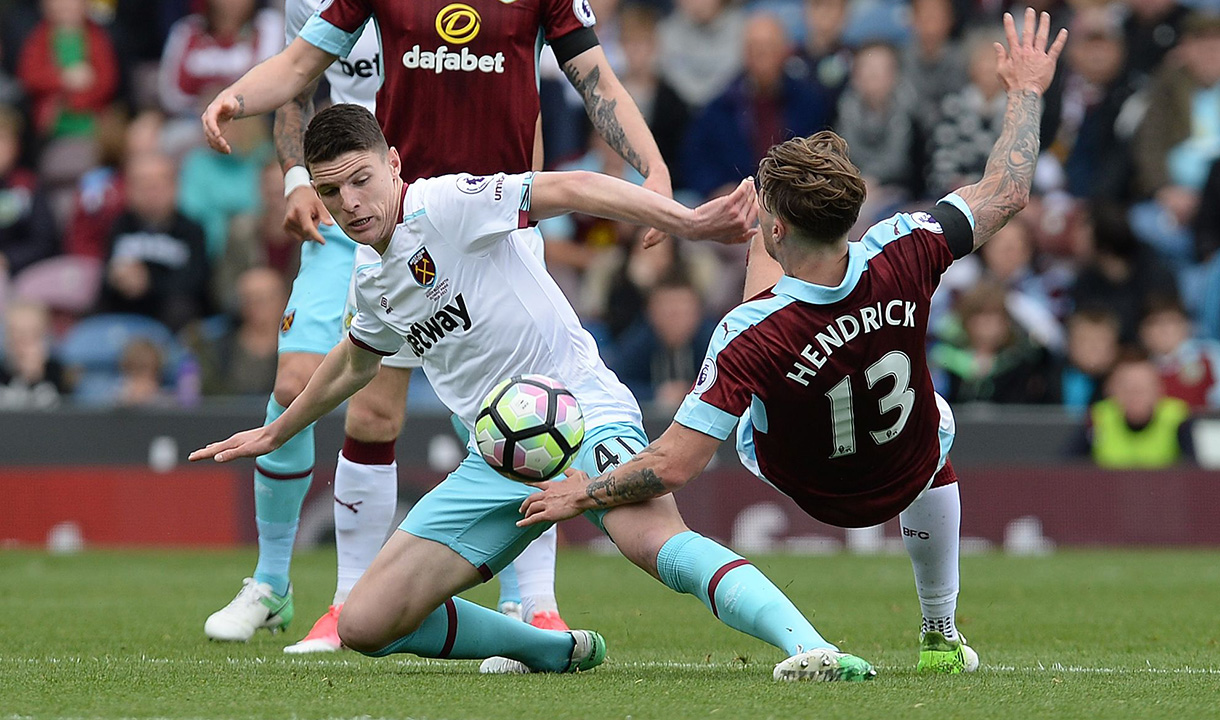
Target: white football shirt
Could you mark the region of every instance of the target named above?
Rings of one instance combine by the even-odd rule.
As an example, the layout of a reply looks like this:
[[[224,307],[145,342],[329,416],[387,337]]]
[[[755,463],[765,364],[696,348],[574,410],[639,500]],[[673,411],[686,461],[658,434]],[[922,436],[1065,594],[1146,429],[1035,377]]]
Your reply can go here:
[[[334,62],[325,72],[330,89],[331,100],[335,103],[353,103],[361,105],[374,113],[376,93],[382,83],[383,69],[380,53],[380,40],[375,20],[371,20],[363,28],[360,35],[350,53]],[[327,0],[285,0],[285,45],[290,44],[298,35],[301,29],[315,12]]]
[[[536,372],[561,381],[578,399],[588,428],[615,422],[642,423],[639,407],[631,393],[603,363],[591,336],[583,329],[573,309],[540,260],[515,231],[527,225],[532,173],[513,175],[499,174],[489,176],[449,175],[412,182],[404,192],[402,217],[380,262],[358,265],[355,272],[357,311],[350,328],[350,337],[357,346],[387,356],[404,347],[422,359],[422,367],[438,397],[471,431],[482,400],[501,379]]]

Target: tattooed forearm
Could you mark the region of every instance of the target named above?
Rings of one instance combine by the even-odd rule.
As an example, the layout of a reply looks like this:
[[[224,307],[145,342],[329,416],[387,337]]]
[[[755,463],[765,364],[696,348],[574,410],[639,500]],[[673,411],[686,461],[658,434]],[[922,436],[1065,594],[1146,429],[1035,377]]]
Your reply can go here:
[[[310,83],[302,92],[276,111],[274,123],[274,138],[277,154],[282,167],[286,171],[295,166],[304,166],[303,139],[305,127],[314,114],[314,104],[313,99],[317,83]]]
[[[246,116],[245,111],[245,100],[243,94],[236,94],[235,99],[238,104],[238,108],[233,118],[242,118]]]
[[[977,183],[959,190],[958,195],[971,207],[975,220],[975,250],[984,243],[1027,204],[1039,150],[1039,135],[1042,112],[1042,100],[1040,94],[1030,91],[1009,92],[1007,109],[1001,134],[989,158],[983,178]]]
[[[644,468],[624,473],[613,472],[589,483],[586,488],[586,495],[599,507],[603,507],[643,501],[666,494],[669,490],[651,468]]]
[[[566,76],[583,99],[587,114],[596,130],[609,146],[644,177],[648,177],[650,168],[630,142],[617,114],[618,100],[604,98],[599,87],[601,76],[600,67],[594,66],[583,78],[574,63],[568,61],[563,68]]]

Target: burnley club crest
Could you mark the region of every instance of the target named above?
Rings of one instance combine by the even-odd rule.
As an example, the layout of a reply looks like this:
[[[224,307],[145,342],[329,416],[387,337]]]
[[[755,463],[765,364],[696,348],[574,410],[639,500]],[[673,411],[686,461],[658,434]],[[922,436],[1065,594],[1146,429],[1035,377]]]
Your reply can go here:
[[[409,262],[409,266],[413,277],[420,286],[426,288],[430,287],[435,283],[436,277],[436,265],[425,247],[421,247],[411,258]]]

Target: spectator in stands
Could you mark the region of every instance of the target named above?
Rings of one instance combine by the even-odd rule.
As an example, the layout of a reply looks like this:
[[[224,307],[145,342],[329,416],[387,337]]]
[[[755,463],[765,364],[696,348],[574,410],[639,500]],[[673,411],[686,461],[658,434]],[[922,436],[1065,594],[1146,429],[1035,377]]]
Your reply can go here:
[[[130,159],[126,171],[126,210],[112,228],[101,305],[104,311],[141,314],[158,319],[174,331],[192,320],[202,317],[208,308],[207,287],[209,275],[202,228],[176,209],[176,171],[172,159],[162,154],[146,154]]]
[[[666,275],[648,293],[646,314],[625,332],[608,358],[608,364],[639,400],[656,403],[665,412],[671,412],[677,408],[696,380],[706,350],[716,326],[716,318],[707,313],[699,293],[680,270]]]
[[[914,89],[920,113],[932,108],[933,117],[923,117],[920,122],[927,127],[934,118],[934,110],[949,94],[962,88],[967,82],[966,62],[961,44],[952,37],[956,21],[953,0],[912,0],[910,5],[912,38],[903,55],[903,77]]]
[[[170,26],[189,13],[191,4],[203,5],[197,0],[159,0],[153,4],[146,0],[107,0],[115,8],[111,29],[124,80],[122,87],[125,106],[136,112],[160,108],[158,82],[160,63]]]
[[[1106,384],[1106,398],[1092,406],[1090,413],[1090,440],[1092,457],[1099,466],[1114,469],[1153,469],[1171,467],[1185,454],[1189,455],[1189,408],[1185,401],[1165,396],[1157,368],[1143,356],[1131,355],[1119,360]]]
[[[121,376],[121,384],[115,399],[116,404],[126,407],[167,406],[173,404],[173,398],[162,386],[164,355],[161,348],[154,342],[143,338],[135,338],[125,347],[119,365]]]
[[[1181,66],[1168,60],[1148,90],[1148,110],[1135,137],[1136,189],[1138,196],[1152,201],[1134,209],[1133,220],[1142,239],[1155,245],[1163,255],[1181,265],[1193,261],[1193,246],[1188,229],[1192,226],[1210,166],[1220,155],[1220,16],[1196,11],[1186,21],[1180,52]]]
[[[926,182],[929,195],[940,197],[952,189],[972,182],[982,175],[991,148],[999,136],[1007,101],[997,73],[994,43],[1004,39],[992,31],[976,31],[967,38],[965,46],[968,60],[969,83],[944,98],[937,111],[933,125],[928,133],[928,164]]]
[[[198,337],[192,349],[199,358],[202,375],[203,395],[251,395],[266,396],[274,389],[278,341],[282,322],[291,322],[284,315],[288,295],[284,277],[272,268],[256,267],[245,271],[237,280],[236,291],[239,307],[238,324],[218,337]]]
[[[1195,314],[1199,337],[1220,341],[1220,251],[1220,206],[1220,159],[1213,163],[1201,197],[1194,228],[1194,242],[1195,258],[1200,263],[1195,271],[1196,284],[1191,311]]]
[[[19,73],[24,88],[31,102],[36,129],[41,138],[87,138],[93,135],[97,117],[115,97],[118,85],[117,59],[107,32],[88,18],[87,0],[41,0],[43,19],[33,30],[21,50]]]
[[[624,6],[619,13],[619,34],[625,61],[624,70],[619,73],[620,81],[633,98],[651,129],[660,151],[670,170],[673,188],[685,188],[680,171],[680,148],[689,121],[690,111],[673,86],[660,75],[658,59],[658,29],[659,15],[653,7],[636,4]]]
[[[1091,405],[1102,398],[1105,381],[1119,357],[1119,318],[1109,309],[1095,307],[1078,309],[1067,318],[1067,349],[1066,356],[1052,377],[1051,392],[1071,413],[1083,415]]]
[[[1120,343],[1129,344],[1137,341],[1138,326],[1145,309],[1155,297],[1177,298],[1177,285],[1173,274],[1155,252],[1136,238],[1121,207],[1107,204],[1093,204],[1087,217],[1082,219],[1084,233],[1087,237],[1084,261],[1070,292],[1075,307],[1109,307],[1118,315],[1120,326]]]
[[[639,231],[612,251],[599,256],[586,273],[582,303],[589,319],[596,320],[604,327],[606,339],[617,341],[629,327],[645,316],[646,297],[662,278],[681,273],[697,288],[701,297],[706,299],[714,295],[717,288],[723,289],[727,284],[721,281],[720,261],[704,247],[690,243],[666,242],[646,250],[641,243],[645,233]],[[740,300],[739,291],[735,299]]]
[[[728,190],[752,173],[768,148],[791,137],[809,135],[826,126],[829,111],[825,97],[809,84],[792,77],[785,70],[792,53],[792,45],[782,24],[775,16],[759,12],[748,20],[745,31],[745,71],[697,117],[690,127],[684,150],[684,175],[690,188],[705,196]]]
[[[1220,407],[1220,341],[1192,339],[1190,319],[1181,304],[1171,300],[1159,299],[1150,306],[1140,325],[1141,342],[1158,369],[1166,395],[1183,400],[1193,409]]]
[[[1061,351],[1065,343],[1064,333],[1042,278],[1035,270],[1035,250],[1029,226],[1019,216],[996,232],[992,239],[977,252],[953,264],[945,273],[933,297],[929,325],[936,331],[948,311],[959,297],[981,282],[992,282],[1006,289],[1005,303],[1010,316],[1035,343],[1052,351]]]
[[[1136,89],[1123,70],[1125,50],[1121,22],[1113,7],[1081,8],[1071,22],[1071,41],[1066,50],[1066,70],[1062,84],[1061,113],[1057,133],[1039,163],[1053,163],[1063,180],[1061,189],[1076,197],[1124,200],[1128,195],[1131,171],[1130,143],[1136,126],[1129,118],[1134,114],[1128,104]],[[1039,172],[1046,175],[1048,169],[1040,167]]]
[[[21,107],[25,99],[24,92],[20,79],[10,71],[10,66],[6,63],[0,61],[0,106],[13,107]],[[2,45],[9,34],[0,29],[0,60],[8,56],[7,48]]]
[[[48,309],[42,305],[18,301],[8,305],[5,317],[5,337],[3,362],[0,366],[0,409],[9,410],[44,409],[56,407],[68,390],[65,374],[61,365],[50,354],[50,319]]]
[[[804,0],[805,35],[803,44],[799,51],[798,62],[802,77],[813,85],[816,92],[825,98],[828,115],[824,122],[833,123],[839,97],[846,87],[850,77],[853,55],[852,50],[843,43],[843,35],[848,16],[848,0]]]
[[[585,273],[598,257],[613,250],[617,246],[631,241],[635,228],[625,223],[575,213],[547,219],[538,225],[545,241],[545,254],[548,271],[569,297],[575,297],[579,293]],[[640,185],[644,178],[600,137],[595,136],[589,151],[582,157],[572,162],[559,166],[558,170],[586,170],[611,175]]]
[[[63,240],[63,251],[69,255],[79,255],[103,260],[110,249],[110,229],[126,207],[126,196],[123,192],[123,158],[161,152],[161,130],[163,119],[159,111],[144,111],[127,123],[120,112],[110,112],[103,115],[98,134],[101,164],[83,175],[72,200],[72,212]]]
[[[300,243],[285,231],[283,225],[285,206],[283,172],[275,158],[269,158],[263,168],[260,180],[260,203],[252,211],[234,216],[229,225],[228,239],[220,260],[213,267],[210,290],[214,308],[235,315],[240,314],[240,298],[236,291],[240,277],[251,269],[265,267],[280,273],[284,279],[294,277],[300,254]]]
[[[1195,243],[1195,261],[1206,262],[1216,256],[1216,251],[1220,249],[1220,159],[1212,163],[1204,188],[1201,194],[1199,206],[1195,219],[1194,231]]]
[[[258,212],[262,171],[273,156],[266,125],[261,118],[248,118],[232,123],[226,133],[232,149],[230,154],[218,154],[206,146],[192,149],[183,159],[180,177],[179,207],[186,216],[203,226],[207,242],[208,258],[216,263],[224,253],[231,222],[238,215]]]
[[[1169,53],[1180,41],[1184,23],[1191,10],[1176,0],[1126,0],[1125,5],[1131,10],[1124,23],[1125,43],[1127,50],[1126,64],[1127,72],[1138,84],[1142,84],[1160,68]]]
[[[957,304],[956,312],[960,325],[960,333],[957,337],[949,336],[933,345],[930,355],[932,362],[944,372],[943,393],[949,402],[1044,403],[1052,400],[1048,376],[1050,357],[1046,350],[1032,341],[1012,320],[1005,305],[1005,287],[985,281],[963,295]]]
[[[53,217],[45,196],[34,174],[18,165],[22,153],[21,142],[23,124],[20,115],[13,109],[0,106],[0,276],[13,276],[34,262],[51,256],[58,251],[58,239]]]
[[[837,111],[839,134],[848,142],[852,161],[860,170],[867,184],[868,198],[861,209],[856,238],[889,209],[913,195],[914,168],[912,154],[915,144],[915,118],[916,98],[910,86],[902,82],[897,49],[885,43],[868,43],[856,51],[849,85],[840,98]]]
[[[701,108],[722,92],[739,72],[742,65],[741,51],[744,34],[745,18],[741,10],[731,5],[729,0],[677,0],[675,10],[657,25],[660,76],[673,88],[688,107]]]
[[[207,0],[203,13],[190,15],[176,22],[170,30],[161,59],[159,82],[161,107],[174,121],[170,130],[172,147],[182,147],[199,143],[198,115],[217,90],[232,83],[255,65],[275,54],[284,46],[284,19],[278,11],[259,8],[259,0]]]

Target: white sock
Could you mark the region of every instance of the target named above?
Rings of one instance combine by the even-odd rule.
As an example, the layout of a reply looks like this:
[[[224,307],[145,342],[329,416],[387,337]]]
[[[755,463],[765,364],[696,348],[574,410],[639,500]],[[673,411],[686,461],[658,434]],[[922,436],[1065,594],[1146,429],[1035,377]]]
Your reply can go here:
[[[352,462],[340,452],[334,478],[334,510],[338,573],[334,604],[343,603],[356,582],[371,563],[388,536],[396,508],[398,484],[396,463],[385,465],[365,465]]]
[[[957,634],[953,621],[959,589],[960,499],[957,483],[927,490],[899,516],[904,543],[912,562],[925,630],[933,629],[944,633],[949,640],[956,640]]]
[[[517,575],[522,608],[522,618],[526,623],[531,620],[535,612],[558,612],[558,607],[554,589],[557,534],[554,525],[528,546],[513,562]]]

